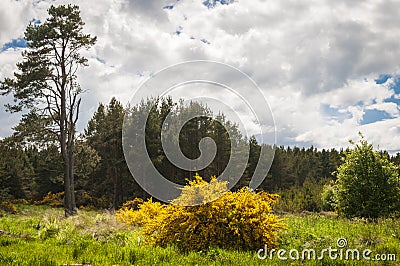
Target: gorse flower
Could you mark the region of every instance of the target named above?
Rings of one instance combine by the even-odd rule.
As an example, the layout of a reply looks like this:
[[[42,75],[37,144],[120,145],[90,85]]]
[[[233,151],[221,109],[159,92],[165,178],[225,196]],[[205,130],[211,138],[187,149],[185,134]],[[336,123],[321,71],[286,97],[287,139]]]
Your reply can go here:
[[[141,234],[147,243],[154,244],[160,246],[175,245],[180,249],[184,251],[196,250],[205,251],[212,247],[219,247],[228,249],[247,250],[255,250],[264,245],[275,246],[278,237],[277,231],[285,228],[281,220],[273,212],[272,207],[279,199],[279,195],[262,192],[255,193],[243,188],[236,192],[227,191],[226,182],[220,182],[214,176],[208,184],[200,176],[196,175],[194,180],[189,182],[182,190],[182,194],[171,204],[163,204],[149,200],[138,205],[138,210],[129,209],[129,202],[116,213],[118,220],[141,228]],[[190,206],[191,204],[200,200],[205,204]]]

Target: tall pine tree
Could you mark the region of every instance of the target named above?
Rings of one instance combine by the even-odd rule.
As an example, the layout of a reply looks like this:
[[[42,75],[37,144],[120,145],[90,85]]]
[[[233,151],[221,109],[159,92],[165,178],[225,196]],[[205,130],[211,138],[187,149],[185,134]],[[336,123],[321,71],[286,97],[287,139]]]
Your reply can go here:
[[[74,149],[76,125],[78,118],[81,99],[79,95],[83,92],[77,80],[77,70],[81,67],[87,65],[87,59],[80,54],[80,50],[89,48],[96,43],[96,38],[82,32],[84,24],[80,15],[79,7],[70,5],[66,6],[62,5],[57,7],[52,6],[48,9],[49,17],[43,24],[30,23],[25,32],[25,37],[28,47],[23,53],[23,61],[17,64],[19,72],[14,73],[14,79],[6,78],[1,84],[2,94],[13,94],[16,105],[8,105],[8,110],[13,112],[21,111],[25,108],[29,110],[29,114],[25,116],[25,124],[33,125],[38,121],[45,121],[38,130],[47,132],[57,137],[60,147],[64,165],[64,185],[65,193],[64,204],[66,217],[77,213],[75,200],[74,187]],[[30,131],[36,127],[26,126],[25,130]]]

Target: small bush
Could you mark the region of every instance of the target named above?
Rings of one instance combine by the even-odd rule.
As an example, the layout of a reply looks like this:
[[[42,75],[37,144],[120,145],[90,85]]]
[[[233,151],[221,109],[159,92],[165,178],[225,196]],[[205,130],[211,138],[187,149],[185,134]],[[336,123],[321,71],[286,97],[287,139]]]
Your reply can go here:
[[[63,200],[64,192],[61,192],[54,194],[52,192],[48,192],[48,193],[42,200],[38,201],[34,201],[34,204],[37,205],[48,205],[52,207],[62,207],[63,205]]]
[[[76,200],[76,205],[79,206],[86,206],[84,207],[90,206],[94,206],[95,204],[95,198],[90,195],[87,191],[79,190],[77,190],[75,194]]]
[[[213,177],[209,183],[202,180],[200,176],[196,175],[195,180],[190,182],[183,189],[181,196],[174,200],[173,204],[166,205],[149,200],[140,204],[138,210],[133,210],[128,207],[121,208],[116,214],[119,221],[142,227],[141,233],[147,242],[153,244],[164,247],[172,244],[184,251],[205,251],[212,247],[241,250],[255,250],[267,243],[270,248],[277,244],[277,231],[285,228],[280,218],[273,214],[272,207],[279,199],[279,195],[262,192],[255,193],[243,188],[236,192],[227,191],[226,182],[219,182]],[[200,201],[203,200],[204,204],[193,206],[181,206]],[[215,199],[214,201],[208,202],[209,199]]]
[[[94,198],[96,208],[105,209],[110,208],[111,204],[111,198],[106,195],[103,196],[99,198]]]
[[[324,211],[335,211],[337,208],[336,189],[337,189],[335,184],[333,183],[335,182],[331,182],[323,187],[323,190],[321,194],[322,203],[322,207]]]
[[[79,210],[90,211],[96,210],[96,207],[92,205],[86,205],[88,206],[80,205],[79,208]]]
[[[15,199],[11,200],[11,203],[16,204],[20,204],[27,205],[30,203],[25,199]]]
[[[1,204],[1,210],[2,210],[8,213],[15,214],[17,213],[17,211],[16,207],[12,202],[8,201],[3,201]]]
[[[139,198],[134,198],[136,199],[126,201],[123,205],[122,208],[134,210],[138,210],[140,205],[144,202],[143,199]]]

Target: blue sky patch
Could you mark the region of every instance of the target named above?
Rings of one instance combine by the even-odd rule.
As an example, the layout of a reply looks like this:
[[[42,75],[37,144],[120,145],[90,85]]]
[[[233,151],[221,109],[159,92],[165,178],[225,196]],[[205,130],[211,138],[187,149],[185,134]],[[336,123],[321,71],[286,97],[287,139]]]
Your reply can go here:
[[[400,76],[396,76],[395,78],[394,76],[394,83],[390,86],[392,87],[390,88],[394,90],[396,94],[400,94]]]
[[[36,25],[40,25],[41,23],[41,21],[37,19],[33,18],[30,22],[31,22]]]
[[[397,94],[397,98],[396,96],[393,96],[389,98],[384,100],[384,102],[391,102],[397,104],[399,107],[400,105],[400,94]]]
[[[378,110],[375,109],[371,110],[364,110],[364,113],[365,111],[362,121],[359,123],[362,125],[368,124],[383,120],[392,118],[386,111]]]
[[[172,5],[166,5],[168,6],[164,6],[163,9],[166,9],[171,10],[175,7]]]
[[[205,0],[202,4],[208,8],[214,8],[217,4],[218,2],[223,5],[227,5],[231,4],[235,2],[235,0]]]
[[[13,40],[9,42],[4,44],[1,49],[1,52],[6,50],[10,48],[16,49],[17,48],[26,48],[27,46],[27,44],[24,38],[22,37],[21,37],[17,39],[13,39]]]
[[[386,82],[388,78],[393,78],[394,83],[390,85],[390,89],[392,89],[395,93],[396,94],[389,98],[384,100],[384,102],[391,102],[395,103],[400,106],[400,76],[394,76],[386,74],[387,75],[381,75],[379,79],[377,80],[376,81],[377,84],[382,84]],[[378,83],[379,81],[383,81],[382,83]]]
[[[331,119],[336,120],[341,123],[346,119],[350,119],[351,118],[351,114],[347,112],[339,112],[339,110],[340,109],[331,107],[329,104],[321,104],[320,107],[321,110],[325,116],[330,118]]]
[[[382,74],[375,80],[376,84],[384,84],[388,79],[392,77],[392,75],[388,74]]]

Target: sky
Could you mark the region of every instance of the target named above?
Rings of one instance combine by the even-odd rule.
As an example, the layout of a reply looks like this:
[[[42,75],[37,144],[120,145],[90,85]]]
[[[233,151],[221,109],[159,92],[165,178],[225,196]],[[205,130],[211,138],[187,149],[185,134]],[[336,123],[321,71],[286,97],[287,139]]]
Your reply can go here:
[[[15,64],[22,59],[21,52],[27,47],[23,37],[24,30],[30,21],[40,23],[46,19],[48,6],[71,3],[80,5],[82,18],[86,23],[84,31],[98,37],[96,45],[84,54],[89,58],[89,66],[79,72],[79,81],[85,90],[79,129],[82,130],[98,106],[99,102],[108,103],[113,96],[125,104],[130,100],[139,86],[155,73],[171,65],[193,60],[209,60],[230,65],[248,75],[258,86],[267,100],[274,118],[278,145],[296,145],[301,147],[334,148],[349,147],[348,139],[358,140],[359,131],[375,146],[393,153],[400,152],[400,30],[399,1],[383,0],[358,1],[354,0],[312,0],[306,1],[284,0],[277,1],[259,0],[172,0],[99,0],[95,1],[1,0],[0,5],[0,79],[11,76],[16,69]],[[12,134],[11,128],[18,123],[20,115],[7,113],[2,106],[6,103],[12,101],[12,97],[0,97],[0,138]],[[227,97],[228,104],[234,106]]]

